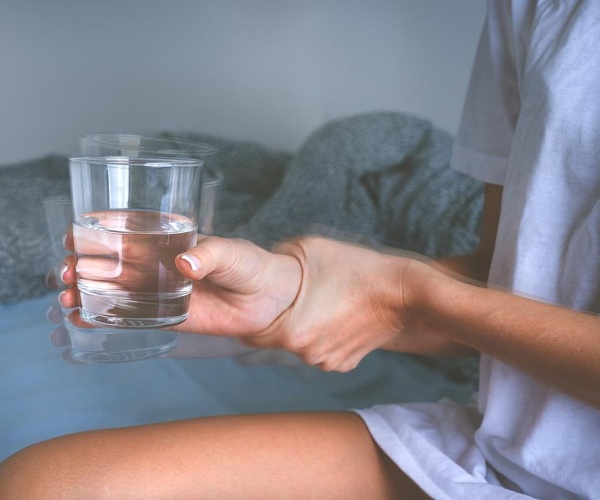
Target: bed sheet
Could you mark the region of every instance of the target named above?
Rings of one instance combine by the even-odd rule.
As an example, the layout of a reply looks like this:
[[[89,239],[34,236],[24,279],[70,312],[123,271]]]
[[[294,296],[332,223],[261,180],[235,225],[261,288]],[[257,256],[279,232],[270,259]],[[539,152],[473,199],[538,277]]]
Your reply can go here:
[[[213,415],[293,410],[336,410],[363,407],[378,403],[437,400],[446,397],[464,403],[472,396],[473,384],[451,382],[443,372],[416,361],[413,357],[383,352],[372,353],[354,370],[348,374],[328,373],[306,366],[246,365],[231,357],[196,359],[152,359],[130,363],[109,365],[95,364],[76,365],[68,363],[61,357],[61,350],[50,343],[48,336],[53,327],[46,318],[46,311],[51,301],[51,295],[0,306],[0,460],[30,444],[56,436],[89,429],[124,426]]]

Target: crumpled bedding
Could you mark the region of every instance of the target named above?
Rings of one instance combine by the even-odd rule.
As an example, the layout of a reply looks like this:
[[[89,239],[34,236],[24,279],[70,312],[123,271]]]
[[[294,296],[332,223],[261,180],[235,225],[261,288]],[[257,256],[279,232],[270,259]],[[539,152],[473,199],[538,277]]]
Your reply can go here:
[[[203,134],[164,134],[212,143],[220,152],[211,162],[212,167],[222,171],[225,176],[224,190],[216,228],[216,234],[245,237],[267,248],[278,241],[301,234],[335,234],[374,245],[384,245],[417,252],[432,257],[448,256],[472,251],[477,243],[483,203],[483,183],[448,168],[453,140],[449,134],[435,127],[427,120],[400,112],[372,112],[331,121],[311,134],[295,154],[267,151],[257,145],[241,143]]]

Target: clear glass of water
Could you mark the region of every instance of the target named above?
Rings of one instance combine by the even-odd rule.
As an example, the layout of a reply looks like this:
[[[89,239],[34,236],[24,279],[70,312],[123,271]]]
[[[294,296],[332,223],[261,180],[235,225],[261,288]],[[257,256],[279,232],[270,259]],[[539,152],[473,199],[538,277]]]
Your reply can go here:
[[[83,321],[92,325],[131,329],[158,328],[177,324],[187,319],[192,283],[181,275],[175,267],[175,257],[195,245],[198,231],[199,194],[203,164],[201,160],[190,158],[149,158],[113,156],[109,157],[82,157],[69,159],[73,213],[73,236],[77,262],[77,282],[80,295],[80,314]]]

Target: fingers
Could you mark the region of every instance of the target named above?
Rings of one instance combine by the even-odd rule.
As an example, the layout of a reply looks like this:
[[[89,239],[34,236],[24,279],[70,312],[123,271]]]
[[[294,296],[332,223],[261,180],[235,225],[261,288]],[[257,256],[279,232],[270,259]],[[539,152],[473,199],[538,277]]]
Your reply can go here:
[[[63,312],[60,304],[58,300],[53,300],[46,312],[46,317],[48,321],[54,324],[61,324],[63,321]]]
[[[122,262],[117,258],[80,257],[77,263],[80,277],[85,279],[96,280],[116,280],[121,276],[123,269]]]
[[[70,324],[74,327],[78,329],[84,329],[95,328],[95,326],[90,324],[83,321],[80,315],[79,309],[75,307],[75,309],[71,311],[67,314],[66,318]]]
[[[55,329],[51,332],[49,337],[52,344],[57,347],[64,347],[70,345],[70,337],[68,331],[64,325],[61,325]]]
[[[51,290],[56,290],[59,288],[60,284],[58,279],[57,278],[56,273],[54,269],[51,269],[47,274],[45,278],[45,286]]]
[[[60,274],[59,278],[65,285],[70,286],[75,285],[76,281],[76,259],[75,255],[71,254],[65,260],[63,265],[60,269],[59,274]]]
[[[79,306],[79,297],[77,291],[73,286],[63,291],[59,296],[59,300],[63,307],[68,309],[75,308]]]
[[[79,299],[77,291],[74,286],[76,283],[76,257],[73,255],[69,255],[65,260],[64,264],[60,270],[60,278],[63,283],[69,287],[60,294],[58,299],[62,306],[69,309],[74,308],[79,306]]]
[[[62,358],[66,361],[71,364],[86,364],[82,362],[73,358],[72,353],[70,348],[71,344],[71,337],[69,331],[65,325],[63,323],[59,326],[50,333],[49,338],[50,342],[56,347],[67,347],[62,354]]]
[[[50,337],[50,341],[57,347],[69,347],[71,343],[70,340],[70,336],[68,331],[63,325],[51,332]],[[62,358],[67,362],[71,364],[80,364],[86,364],[73,358],[70,348],[64,350],[62,354]]]
[[[63,236],[62,241],[64,248],[68,251],[74,251],[74,246],[73,231],[72,224],[69,224],[67,229],[64,235]]]

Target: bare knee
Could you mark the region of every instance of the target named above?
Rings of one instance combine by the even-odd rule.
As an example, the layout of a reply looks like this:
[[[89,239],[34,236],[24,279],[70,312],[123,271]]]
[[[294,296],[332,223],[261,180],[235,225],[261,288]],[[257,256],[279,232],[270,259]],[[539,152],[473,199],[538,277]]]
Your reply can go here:
[[[35,499],[46,497],[51,498],[58,496],[52,491],[54,478],[50,477],[50,481],[46,481],[46,474],[52,475],[47,464],[47,460],[52,460],[44,450],[44,446],[40,445],[33,445],[13,455],[0,464],[0,498],[8,500],[24,499],[28,498]]]
[[[64,438],[57,438],[30,446],[16,453],[0,464],[0,497],[4,500],[68,499],[85,498],[85,494],[77,477],[82,461],[83,450],[77,450]]]

